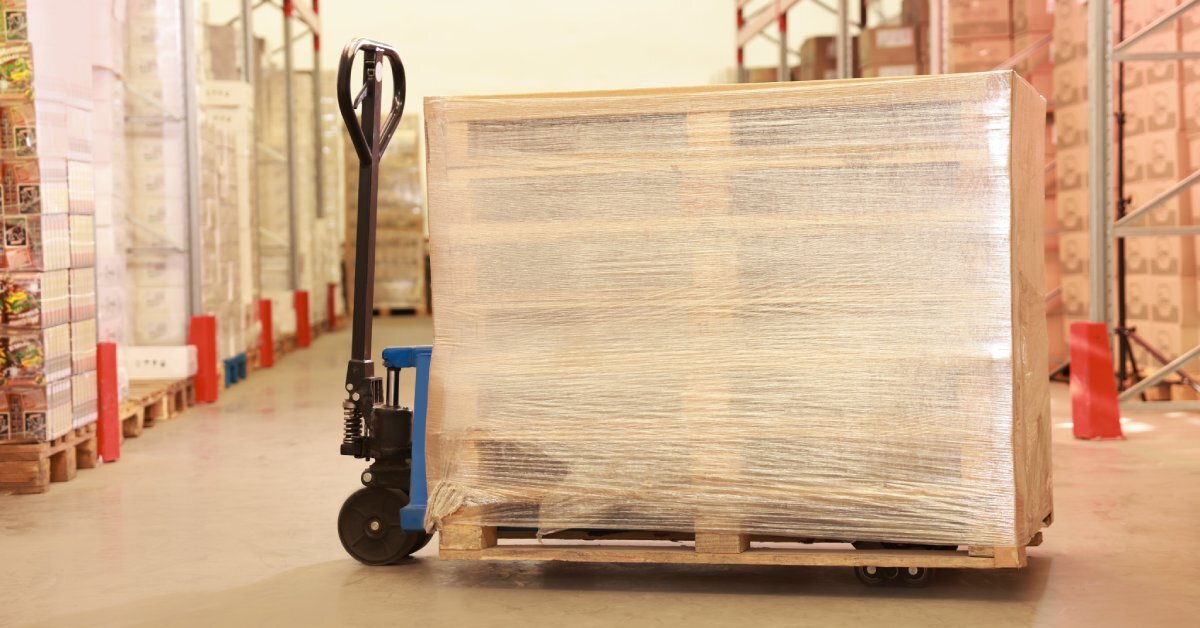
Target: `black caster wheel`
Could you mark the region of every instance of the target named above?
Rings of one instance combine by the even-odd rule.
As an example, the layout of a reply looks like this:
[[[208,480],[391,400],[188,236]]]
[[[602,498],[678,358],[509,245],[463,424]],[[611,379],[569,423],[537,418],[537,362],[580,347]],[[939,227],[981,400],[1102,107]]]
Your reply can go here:
[[[339,538],[346,551],[359,562],[373,566],[393,564],[412,554],[429,540],[429,535],[423,532],[408,532],[402,529],[400,523],[400,509],[408,504],[408,496],[403,490],[374,487],[366,487],[355,492],[344,502],[338,517],[338,528]]]
[[[922,588],[928,585],[934,573],[934,569],[930,568],[910,567],[899,569],[899,575],[897,579],[903,586],[915,588]]]
[[[854,572],[857,579],[862,583],[867,586],[875,587],[884,586],[897,577],[899,570],[896,568],[889,568],[869,566],[854,567]]]

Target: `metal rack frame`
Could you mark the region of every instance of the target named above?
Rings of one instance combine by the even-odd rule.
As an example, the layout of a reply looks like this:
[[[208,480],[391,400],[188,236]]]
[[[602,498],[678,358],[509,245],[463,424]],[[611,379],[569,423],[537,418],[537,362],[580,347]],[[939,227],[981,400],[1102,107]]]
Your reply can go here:
[[[1130,340],[1151,348],[1125,327],[1124,270],[1121,258],[1123,239],[1131,237],[1162,235],[1187,237],[1200,234],[1200,225],[1157,227],[1132,227],[1133,223],[1200,181],[1200,168],[1143,205],[1126,214],[1123,192],[1114,199],[1114,191],[1123,191],[1123,182],[1114,176],[1113,150],[1116,145],[1121,159],[1123,86],[1113,81],[1113,68],[1117,67],[1119,76],[1123,63],[1200,59],[1200,51],[1137,53],[1129,50],[1152,33],[1175,23],[1179,16],[1200,4],[1200,0],[1186,0],[1137,32],[1113,44],[1112,2],[1090,2],[1088,9],[1088,83],[1091,96],[1088,102],[1089,141],[1089,320],[1105,323],[1117,338],[1119,369],[1124,376]],[[1154,358],[1165,363],[1162,367],[1119,393],[1118,398],[1125,409],[1141,408],[1159,410],[1200,410],[1200,401],[1136,401],[1148,388],[1161,382],[1170,375],[1178,375],[1184,383],[1197,387],[1196,381],[1181,370],[1183,365],[1200,355],[1199,345],[1172,359],[1152,351]],[[1113,110],[1114,96],[1119,110]],[[1123,0],[1117,9],[1124,11]]]
[[[774,41],[765,31],[772,22],[778,25],[779,64],[778,71],[778,81],[790,81],[789,53],[798,55],[798,51],[790,50],[788,46],[788,13],[801,0],[772,0],[747,16],[746,7],[755,0],[736,0],[736,53],[737,83],[747,82],[747,74],[744,59],[744,47],[758,36]],[[832,7],[823,0],[808,0],[812,3],[837,16],[838,24],[836,35],[837,63],[837,78],[841,79],[854,77],[852,41],[850,34],[851,26],[861,29],[865,26],[867,0],[860,0],[860,24],[853,24],[849,18],[849,0],[836,0],[836,7]]]
[[[297,227],[300,217],[297,212],[296,127],[294,80],[294,42],[311,34],[313,45],[313,79],[312,93],[314,116],[314,146],[316,151],[314,192],[316,196],[316,218],[325,217],[323,186],[323,165],[321,157],[323,145],[320,111],[320,50],[321,34],[319,0],[311,0],[308,4],[295,0],[242,0],[240,17],[234,19],[248,26],[242,29],[244,62],[243,76],[256,94],[257,80],[254,65],[254,10],[262,6],[273,6],[281,11],[283,32],[284,80],[287,136],[285,154],[273,156],[287,164],[289,222],[288,242],[290,258],[289,271],[289,287],[294,291],[299,289],[299,253]],[[255,151],[274,152],[260,142],[257,135],[254,140]],[[260,244],[264,235],[256,225],[257,238]],[[182,0],[186,5],[190,0]]]

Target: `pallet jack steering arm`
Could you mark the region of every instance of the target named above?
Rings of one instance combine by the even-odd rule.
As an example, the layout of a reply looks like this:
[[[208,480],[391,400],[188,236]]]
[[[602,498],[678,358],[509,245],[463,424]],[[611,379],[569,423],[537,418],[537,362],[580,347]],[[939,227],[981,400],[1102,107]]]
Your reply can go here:
[[[375,267],[375,247],[379,162],[403,114],[406,87],[404,67],[398,53],[388,45],[368,39],[357,38],[345,45],[339,62],[336,90],[340,112],[359,160],[359,170],[351,351],[345,382],[347,398],[343,404],[344,436],[340,453],[361,458],[373,457],[363,429],[366,420],[369,433],[370,422],[376,403],[383,400],[382,380],[375,375],[371,352],[371,324]],[[382,73],[385,60],[390,67],[393,90],[390,110],[385,121],[381,121],[383,77]],[[353,64],[359,52],[363,53],[362,84],[358,94],[352,97],[350,87]],[[355,111],[361,106],[361,118]]]

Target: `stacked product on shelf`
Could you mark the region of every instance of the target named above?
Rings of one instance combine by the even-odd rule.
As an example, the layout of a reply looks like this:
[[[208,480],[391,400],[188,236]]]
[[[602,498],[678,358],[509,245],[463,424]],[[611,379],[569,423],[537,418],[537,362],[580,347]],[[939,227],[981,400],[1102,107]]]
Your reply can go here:
[[[1088,187],[1087,68],[1087,5],[1075,2],[1060,2],[1055,5],[1053,28],[1053,103],[1056,141],[1055,172],[1056,207],[1059,248],[1062,322],[1067,329],[1072,322],[1087,320],[1089,311],[1087,252],[1088,248]]]
[[[1005,62],[1013,53],[1013,17],[1010,3],[1005,0],[946,0],[947,71],[952,73],[988,71]]]
[[[26,439],[49,440],[96,421],[96,313],[94,197],[91,141],[92,61],[53,55],[56,38],[76,36],[75,32],[60,32],[44,10],[28,21],[24,1],[7,0],[0,52],[0,218],[3,228],[0,255],[0,392],[5,410],[0,415],[0,440]]]
[[[126,213],[127,239],[123,244],[127,252],[125,291],[128,296],[124,342],[134,345],[186,345],[190,307],[189,234],[188,230],[185,117],[180,34],[180,3],[173,0],[147,0],[129,5],[125,57],[125,122],[128,180]]]
[[[257,176],[255,183],[257,214],[259,222],[257,235],[258,263],[258,275],[262,298],[272,301],[272,322],[276,338],[297,332],[293,302],[291,233],[293,217],[289,201],[287,154],[287,125],[285,75],[283,69],[274,64],[264,63],[259,69],[256,98],[256,116],[258,149]]]
[[[1127,212],[1144,205],[1191,173],[1187,122],[1183,107],[1185,79],[1183,63],[1178,60],[1124,63],[1124,193],[1129,202]],[[1167,359],[1173,359],[1200,342],[1197,329],[1200,319],[1196,298],[1195,237],[1164,235],[1126,238],[1127,263],[1128,325]],[[1193,193],[1178,195],[1137,222],[1135,226],[1176,226],[1193,224],[1194,219]],[[1173,0],[1124,2],[1124,36],[1129,37],[1171,10],[1178,3]],[[1135,47],[1137,52],[1170,52],[1182,50],[1182,22],[1176,21],[1147,37]],[[1136,344],[1134,352],[1143,371],[1153,371],[1163,364]],[[1195,399],[1195,393],[1188,387],[1175,385],[1170,388],[1172,399]],[[1200,361],[1195,361],[1183,369],[1195,376]]]
[[[414,115],[406,115],[397,129],[381,162],[376,231],[376,259],[374,297],[375,307],[381,310],[394,309],[414,310],[419,313],[425,312],[425,273],[424,194],[421,184],[420,166],[422,133],[419,118]],[[357,191],[347,186],[346,208],[347,234],[356,233]],[[347,180],[356,180],[358,165],[357,153],[349,146],[345,148]],[[346,268],[354,269],[354,238],[346,238]],[[346,280],[353,286],[352,273]]]
[[[236,34],[232,26],[208,26],[202,31],[205,45],[198,92],[200,119],[200,178],[201,310],[217,317],[217,359],[227,360],[241,356],[258,340],[253,332],[258,318],[254,295],[254,279],[250,257],[252,226],[251,187],[254,100],[250,85],[238,78]]]
[[[837,46],[836,37],[827,35],[811,37],[805,40],[800,49],[800,66],[793,71],[793,79],[804,80],[831,80],[837,78]],[[853,53],[852,68],[859,67],[858,37],[854,35],[851,47]]]
[[[861,64],[860,76],[865,77],[908,76],[928,73],[929,55],[925,25],[921,23],[906,24],[868,28],[858,39],[858,59]]]

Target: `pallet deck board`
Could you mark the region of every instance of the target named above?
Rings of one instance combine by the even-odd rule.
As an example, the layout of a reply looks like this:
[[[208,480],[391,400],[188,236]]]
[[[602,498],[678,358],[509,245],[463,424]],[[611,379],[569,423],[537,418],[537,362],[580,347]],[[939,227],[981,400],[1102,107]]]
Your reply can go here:
[[[1019,552],[1019,565],[1005,558],[974,556],[962,551],[910,550],[871,550],[750,547],[744,551],[731,553],[699,552],[690,546],[570,545],[545,545],[499,544],[478,550],[441,548],[439,556],[446,560],[519,561],[557,561],[574,562],[751,565],[911,567],[985,569],[1023,566],[1026,562],[1023,550]]]

